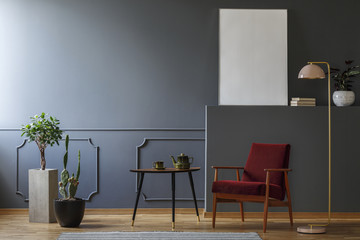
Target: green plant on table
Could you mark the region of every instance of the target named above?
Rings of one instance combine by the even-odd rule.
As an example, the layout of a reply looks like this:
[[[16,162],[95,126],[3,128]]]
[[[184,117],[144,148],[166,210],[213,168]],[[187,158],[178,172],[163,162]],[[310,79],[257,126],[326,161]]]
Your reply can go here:
[[[352,85],[349,83],[353,82],[352,79],[360,74],[360,65],[354,66],[352,66],[353,60],[346,60],[345,62],[346,66],[346,70],[341,70],[337,68],[332,68],[330,69],[330,73],[332,78],[335,82],[334,86],[335,86],[336,91],[351,91],[351,89]]]
[[[63,158],[63,164],[64,168],[62,172],[61,173],[61,180],[59,183],[59,191],[61,195],[62,195],[64,199],[75,199],[75,197],[79,183],[80,169],[80,149],[78,152],[78,164],[77,169],[76,176],[74,176],[74,172],[71,177],[70,177],[69,173],[66,168],[67,167],[68,157],[68,153],[69,135],[66,135],[65,142],[65,147],[66,151]],[[65,189],[68,184],[68,190]]]
[[[46,165],[45,154],[45,150],[48,145],[52,146],[56,143],[59,146],[59,142],[62,138],[62,130],[60,130],[59,125],[60,124],[59,120],[54,117],[50,116],[48,118],[48,114],[42,113],[40,116],[36,115],[34,117],[30,117],[31,121],[28,125],[23,125],[21,129],[22,133],[21,136],[25,135],[25,136],[29,138],[29,142],[34,141],[37,145],[40,151],[41,158],[40,161],[41,166],[41,170],[45,170]]]

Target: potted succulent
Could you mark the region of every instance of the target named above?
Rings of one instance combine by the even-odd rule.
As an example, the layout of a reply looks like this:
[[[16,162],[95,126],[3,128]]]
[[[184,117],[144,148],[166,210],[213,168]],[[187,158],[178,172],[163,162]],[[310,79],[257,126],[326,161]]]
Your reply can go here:
[[[70,175],[66,168],[68,160],[68,151],[69,137],[70,136],[66,135],[65,143],[65,147],[66,151],[63,160],[63,164],[64,168],[61,173],[61,181],[57,184],[59,184],[59,191],[63,198],[61,199],[55,199],[54,202],[55,215],[58,222],[62,227],[75,227],[79,226],[83,218],[85,209],[85,200],[75,197],[79,183],[80,169],[80,149],[78,155],[78,162],[76,176],[74,176],[74,172],[70,177]]]
[[[31,120],[29,124],[23,125],[21,129],[22,133],[21,136],[27,136],[29,142],[35,141],[40,152],[40,161],[41,169],[29,169],[29,222],[40,222],[44,223],[49,222],[56,222],[56,221],[52,205],[53,200],[57,198],[57,177],[58,173],[57,169],[46,169],[45,150],[48,145],[53,146],[56,142],[57,146],[62,137],[62,131],[59,127],[60,122],[56,118],[44,113],[40,115],[35,115],[34,117],[30,117]]]
[[[355,94],[351,89],[352,85],[351,84],[353,78],[358,76],[360,73],[360,67],[359,65],[355,66],[352,66],[353,60],[347,60],[346,62],[345,60],[346,68],[346,69],[342,71],[340,69],[336,68],[331,68],[330,73],[332,78],[335,82],[334,87],[335,85],[335,90],[333,94],[333,102],[334,102],[336,106],[349,106],[353,104],[355,100]]]

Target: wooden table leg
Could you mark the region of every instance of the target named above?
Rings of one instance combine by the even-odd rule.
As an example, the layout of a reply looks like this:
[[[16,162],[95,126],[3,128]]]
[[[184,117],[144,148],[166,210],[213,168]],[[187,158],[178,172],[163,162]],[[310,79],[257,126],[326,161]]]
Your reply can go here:
[[[189,171],[188,173],[191,187],[192,193],[193,194],[193,198],[195,206],[197,217],[199,223],[200,221],[200,219],[198,209],[196,197],[194,186],[192,175],[193,174]]]
[[[132,220],[131,226],[134,226],[134,224],[137,208],[139,200],[139,199],[141,192],[144,176],[144,173],[141,173],[140,178],[140,182],[137,189],[137,196],[134,209]]]
[[[171,173],[172,175],[172,229],[176,228],[175,227],[175,173]]]

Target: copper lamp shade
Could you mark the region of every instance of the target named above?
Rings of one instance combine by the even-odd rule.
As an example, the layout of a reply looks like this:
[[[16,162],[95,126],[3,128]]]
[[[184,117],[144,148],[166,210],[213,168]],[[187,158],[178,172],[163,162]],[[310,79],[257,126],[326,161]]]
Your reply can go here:
[[[315,64],[309,64],[305,66],[299,71],[298,78],[301,79],[323,79],[325,78],[325,74],[321,67]]]

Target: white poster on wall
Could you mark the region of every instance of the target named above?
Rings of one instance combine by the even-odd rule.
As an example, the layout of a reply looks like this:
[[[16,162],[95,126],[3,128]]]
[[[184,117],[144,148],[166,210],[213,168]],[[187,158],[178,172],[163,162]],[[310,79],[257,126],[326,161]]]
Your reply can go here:
[[[219,105],[288,105],[287,56],[287,10],[237,9],[220,9],[219,44]]]

